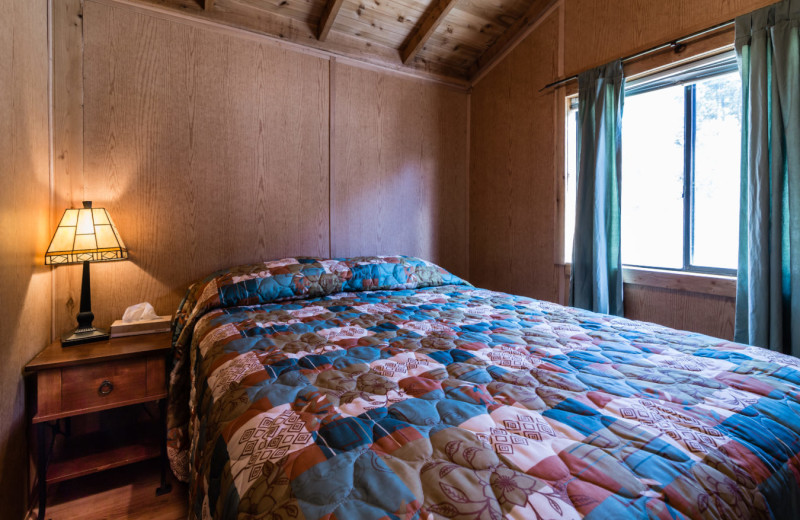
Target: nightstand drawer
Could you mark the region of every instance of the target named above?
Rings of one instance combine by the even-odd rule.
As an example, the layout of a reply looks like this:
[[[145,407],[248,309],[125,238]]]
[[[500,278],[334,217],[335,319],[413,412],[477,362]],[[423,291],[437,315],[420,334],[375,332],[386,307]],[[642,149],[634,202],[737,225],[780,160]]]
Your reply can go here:
[[[112,408],[162,399],[167,396],[165,364],[165,358],[162,353],[145,357],[126,358],[43,370],[38,371],[37,387],[38,391],[38,412],[34,419],[35,423]]]
[[[61,375],[61,408],[62,412],[92,408],[143,398],[147,395],[147,359],[135,359],[64,368]]]

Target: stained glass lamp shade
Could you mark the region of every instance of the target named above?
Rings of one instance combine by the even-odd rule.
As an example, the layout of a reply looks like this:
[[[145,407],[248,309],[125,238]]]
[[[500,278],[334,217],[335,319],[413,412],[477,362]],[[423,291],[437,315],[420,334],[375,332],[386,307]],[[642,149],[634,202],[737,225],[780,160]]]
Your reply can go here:
[[[92,324],[94,316],[91,310],[90,272],[89,267],[90,262],[102,262],[124,260],[128,258],[128,251],[107,211],[103,208],[92,208],[91,201],[84,201],[82,209],[67,209],[61,219],[45,255],[45,265],[57,265],[83,263],[83,271],[80,310],[77,318],[78,326],[74,331],[62,337],[62,346],[68,346],[108,339],[108,332],[94,328]]]

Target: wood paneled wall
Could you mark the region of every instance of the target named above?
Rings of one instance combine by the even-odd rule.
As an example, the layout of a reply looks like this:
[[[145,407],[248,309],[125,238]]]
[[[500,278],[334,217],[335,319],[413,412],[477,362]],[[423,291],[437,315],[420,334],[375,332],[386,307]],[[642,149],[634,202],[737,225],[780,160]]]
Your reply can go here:
[[[559,18],[557,12],[547,17],[532,34],[519,45],[474,88],[471,98],[470,246],[470,280],[477,286],[553,301],[557,299],[556,271],[553,256],[554,231],[555,157],[555,94],[551,92],[539,93],[535,86],[547,84],[557,75],[558,49],[553,43],[559,40]]]
[[[43,256],[48,244],[50,217],[50,182],[48,116],[48,65],[47,0],[0,0],[0,118],[0,266],[0,398],[0,518],[19,519],[24,515],[28,490],[27,423],[22,372],[24,365],[49,342],[50,334],[51,302],[50,296],[51,270],[43,265]]]
[[[70,172],[68,166],[57,167],[55,180],[60,212],[87,199],[108,208],[131,252],[132,261],[92,265],[93,305],[97,325],[106,326],[131,304],[149,300],[160,314],[173,314],[189,283],[217,269],[238,264],[296,255],[409,254],[423,256],[465,275],[468,94],[428,81],[342,64],[323,56],[299,52],[236,31],[195,25],[188,21],[104,1],[85,0],[83,16],[82,93],[84,101],[82,123],[65,116],[55,130],[56,142],[71,146],[61,135],[71,127],[83,127],[82,170]],[[56,271],[56,327],[59,332],[72,328],[80,293],[80,268],[63,266]],[[79,98],[70,99],[67,87],[75,87],[75,75],[66,67],[54,87],[64,94],[64,106],[55,105],[57,114],[68,114]]]
[[[475,85],[471,97],[470,232],[470,278],[478,285],[566,303],[566,287],[560,266],[563,226],[559,218],[561,190],[560,179],[563,174],[564,106],[563,90],[538,92],[543,86],[555,80],[714,25],[767,5],[774,0],[686,0],[658,3],[647,0],[598,1],[594,0],[560,0],[548,18],[541,20],[528,37]],[[626,313],[629,317],[727,338],[733,337],[733,298],[634,285],[625,285]]]
[[[384,73],[337,64],[334,70],[332,139],[334,160],[331,179],[332,240],[333,256],[408,252],[444,265],[457,275],[467,276],[467,211],[468,95],[445,86],[434,85],[415,80],[388,76]]]
[[[674,328],[693,331],[725,339],[732,340],[734,332],[735,298],[692,292],[686,292],[664,288],[624,284],[624,301],[626,317],[637,320],[652,322]]]
[[[616,59],[631,55],[724,22],[775,2],[776,0],[675,0],[664,1],[642,0],[562,0],[565,13],[564,63],[566,75],[571,75]]]

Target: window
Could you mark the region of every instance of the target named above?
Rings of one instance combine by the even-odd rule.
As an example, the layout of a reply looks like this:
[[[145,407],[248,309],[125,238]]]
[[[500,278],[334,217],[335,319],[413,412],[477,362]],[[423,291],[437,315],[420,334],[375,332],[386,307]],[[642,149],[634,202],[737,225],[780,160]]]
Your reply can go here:
[[[578,111],[578,97],[574,96],[567,99],[566,137],[565,142],[566,159],[565,176],[565,205],[564,209],[565,247],[564,257],[566,262],[571,262],[576,211],[576,186],[578,153],[577,146]]]
[[[734,54],[730,53],[694,64],[630,82],[626,86],[622,126],[622,182],[621,191],[622,225],[621,243],[623,264],[627,265],[698,272],[733,274],[737,268],[740,152],[741,136],[741,87]],[[567,229],[565,258],[571,258],[574,211],[577,145],[577,108],[571,104],[568,113],[566,200],[571,201],[565,208],[565,225]]]

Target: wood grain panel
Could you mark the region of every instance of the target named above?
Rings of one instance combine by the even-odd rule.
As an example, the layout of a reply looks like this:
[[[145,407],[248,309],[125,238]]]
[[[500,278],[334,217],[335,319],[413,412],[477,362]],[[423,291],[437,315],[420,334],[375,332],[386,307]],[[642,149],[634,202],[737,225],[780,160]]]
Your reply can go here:
[[[409,254],[429,259],[464,277],[467,273],[467,240],[464,223],[467,215],[467,137],[468,97],[465,93],[430,83],[337,63],[333,88],[335,116],[333,120],[333,146],[332,209],[334,216],[331,232],[334,256],[348,256],[374,254]]]
[[[314,27],[318,25],[324,9],[325,3],[323,0],[303,0],[299,1],[291,0],[216,0],[214,7],[219,8],[235,8],[237,3],[246,4],[278,15],[292,18],[300,22],[304,22]]]
[[[149,396],[165,393],[167,389],[166,384],[166,374],[165,355],[156,355],[147,358],[147,380],[146,385],[147,389],[146,394]]]
[[[26,435],[25,390],[22,374],[23,367],[49,341],[51,308],[50,269],[43,265],[43,255],[49,242],[50,222],[49,152],[48,119],[49,106],[48,85],[48,10],[46,1],[0,0],[0,131],[0,221],[3,230],[0,234],[0,354],[0,494],[0,516],[7,518],[23,518],[27,500],[28,467]]]
[[[460,11],[484,18],[487,23],[507,27],[513,24],[514,20],[523,15],[531,4],[531,0],[507,0],[499,1],[495,0],[491,1],[483,0],[459,0],[458,7]]]
[[[53,3],[52,15],[53,45],[53,92],[53,128],[54,148],[53,167],[60,182],[55,188],[55,208],[81,207],[83,180],[83,112],[82,108],[83,98],[83,17],[81,0],[61,0]],[[54,210],[53,226],[57,225],[62,213]]]
[[[628,81],[650,74],[732,50],[734,49],[735,29],[730,25],[682,42],[685,48],[681,53],[676,53],[669,48],[648,54],[640,58],[626,62],[624,66],[624,73]],[[569,84],[577,94],[577,80]]]
[[[470,275],[472,283],[493,289],[554,301],[558,294],[554,255],[554,226],[553,201],[555,197],[554,161],[555,131],[554,92],[539,93],[535,85],[550,83],[557,73],[558,16],[555,12],[546,19],[517,47],[481,80],[472,93],[471,107],[470,238]]]
[[[84,170],[86,198],[109,210],[131,252],[132,261],[92,265],[93,305],[97,325],[106,326],[132,303],[151,301],[160,315],[173,313],[188,283],[220,267],[294,255],[328,255],[328,62],[323,59],[131,11],[89,1],[84,6],[84,85],[85,107]],[[59,290],[57,329],[68,330],[74,320],[67,301],[80,299],[78,293]]]
[[[729,340],[733,339],[735,311],[735,298],[695,293],[691,293],[668,289],[625,284],[624,289],[624,302],[626,318],[651,322],[682,330],[689,330]]]
[[[83,171],[83,17],[82,0],[64,0],[52,3],[53,103],[53,114],[52,125],[54,154],[53,161],[54,178],[59,180],[53,187],[53,200],[51,229],[55,229],[65,208],[82,207],[81,203],[85,196],[84,190],[85,182]],[[55,294],[76,295],[59,302],[73,318],[58,330],[66,330],[77,325],[74,318],[77,314],[81,283],[81,268],[53,268]]]
[[[569,76],[588,69],[647,49],[653,46],[668,42],[771,4],[775,0],[679,0],[663,2],[648,0],[616,0],[612,1],[582,0],[565,0],[565,75]]]
[[[37,383],[36,387],[37,393],[37,400],[36,415],[45,416],[59,412],[62,408],[61,379],[61,369],[54,369],[52,370],[46,370],[42,371],[37,374]]]
[[[373,1],[363,2],[359,0],[344,0],[341,10],[333,26],[334,30],[377,42],[398,49],[414,29],[416,24],[424,17],[425,5],[418,5],[411,2],[409,6],[394,2],[381,2],[377,3]]]
[[[696,292],[731,298],[736,298],[736,277],[709,275],[705,274],[683,273],[653,270],[644,268],[626,267],[623,272],[624,283],[642,286],[657,287],[686,292]]]

